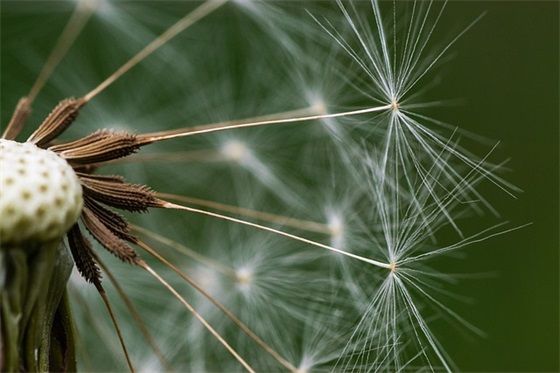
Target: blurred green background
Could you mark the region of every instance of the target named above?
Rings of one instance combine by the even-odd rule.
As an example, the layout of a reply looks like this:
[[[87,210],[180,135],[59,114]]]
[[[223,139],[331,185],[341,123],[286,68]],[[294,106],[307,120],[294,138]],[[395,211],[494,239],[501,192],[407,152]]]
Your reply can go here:
[[[559,133],[559,2],[553,1],[452,1],[447,7],[442,18],[441,29],[457,33],[456,20],[474,19],[485,11],[485,16],[451,48],[452,59],[442,70],[442,81],[429,95],[461,100],[459,104],[436,109],[429,115],[499,142],[494,159],[512,158],[507,166],[511,171],[504,175],[507,180],[524,190],[515,200],[496,188],[489,188],[485,194],[505,220],[511,221],[506,227],[518,227],[531,221],[532,225],[469,247],[464,258],[451,264],[450,272],[482,274],[477,278],[463,280],[454,290],[473,299],[473,304],[459,304],[452,308],[488,335],[482,338],[448,329],[437,331],[460,370],[475,372],[555,372],[560,370],[559,361]],[[25,32],[25,27],[15,19],[2,17],[2,71],[1,104],[2,124],[7,123],[14,103],[33,78],[17,60],[22,56],[36,56],[30,52],[18,49],[12,38],[18,32]],[[41,47],[48,51],[56,34],[50,31],[41,35]],[[59,16],[61,23],[68,15],[62,12]]]
[[[559,3],[546,1],[452,2],[446,12],[445,21],[487,11],[486,15],[453,48],[458,54],[452,62],[445,90],[437,92],[445,97],[456,95],[458,85],[466,104],[449,109],[449,122],[469,129],[486,137],[502,141],[498,152],[503,158],[512,157],[507,166],[512,170],[504,177],[525,191],[514,200],[491,188],[489,198],[511,227],[533,222],[531,226],[478,244],[469,249],[462,265],[466,268],[495,273],[494,277],[482,280],[465,280],[460,287],[476,300],[474,305],[466,307],[461,313],[488,334],[486,338],[467,341],[460,338],[447,338],[456,348],[452,353],[459,367],[466,371],[499,371],[508,372],[559,371],[559,165]]]

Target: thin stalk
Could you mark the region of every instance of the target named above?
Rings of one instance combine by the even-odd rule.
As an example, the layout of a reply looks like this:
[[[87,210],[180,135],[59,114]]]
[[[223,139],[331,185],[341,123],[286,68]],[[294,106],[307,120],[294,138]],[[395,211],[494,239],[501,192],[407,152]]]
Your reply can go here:
[[[207,200],[165,193],[156,193],[159,198],[171,199],[203,207],[207,207],[225,212],[229,212],[243,216],[291,227],[307,231],[325,234],[329,235],[333,233],[331,228],[324,224],[312,221],[304,220],[261,211],[254,210]]]
[[[170,40],[189,27],[227,2],[229,0],[208,0],[182,18],[168,29],[162,34],[151,42],[104,81],[82,98],[88,103],[94,97],[147,57]]]
[[[148,272],[152,275],[165,287],[187,308],[192,315],[196,317],[211,334],[224,346],[247,371],[251,373],[255,373],[251,366],[234,350],[212,326],[189,304],[179,293],[156,272],[148,265],[140,259],[136,259],[136,264]]]
[[[38,94],[50,77],[55,69],[71,47],[90,17],[94,10],[96,5],[96,0],[80,0],[63,31],[58,39],[54,48],[49,56],[27,96],[20,99],[9,122],[1,138],[12,140],[16,138],[23,128],[31,112],[32,103]]]
[[[96,260],[117,291],[119,295],[124,302],[130,313],[150,346],[156,355],[162,366],[164,366],[166,371],[171,371],[173,370],[170,364],[165,357],[162,351],[158,347],[153,337],[147,328],[141,317],[130,299],[113,274],[100,258],[98,256]]]
[[[213,304],[232,321],[256,343],[287,369],[291,372],[297,372],[297,369],[290,363],[269,346],[250,329],[246,325],[208,293],[197,283],[160,255],[155,250],[140,241],[136,243],[171,269],[192,286]]]
[[[135,370],[132,363],[119,327],[108,298],[104,289],[99,282],[94,283],[94,284],[106,307],[116,331],[122,348],[129,368],[131,372],[134,372]]]
[[[69,49],[73,44],[95,9],[97,5],[97,0],[81,0],[78,3],[65,28],[59,38],[56,44],[44,65],[38,77],[27,96],[30,105],[35,98]]]
[[[164,244],[194,260],[207,266],[227,277],[234,279],[236,275],[234,270],[201,254],[182,245],[168,238],[146,229],[132,224],[130,224],[130,228],[135,231],[147,236],[159,242]]]
[[[179,205],[164,201],[162,201],[163,203],[161,207],[164,208],[188,211],[203,215],[209,216],[221,219],[252,227],[277,234],[286,237],[337,253],[379,267],[394,271],[394,264],[390,263],[386,263],[367,258],[354,254],[314,241],[295,235],[272,228],[258,224],[239,219],[224,215],[190,207]]]
[[[205,125],[177,130],[159,132],[143,134],[138,136],[138,140],[145,144],[172,139],[215,132],[227,130],[245,128],[279,124],[283,124],[334,118],[351,116],[393,109],[393,104],[382,106],[329,114],[317,114],[305,116],[257,121],[251,121],[243,123],[241,121],[227,122],[216,124]]]

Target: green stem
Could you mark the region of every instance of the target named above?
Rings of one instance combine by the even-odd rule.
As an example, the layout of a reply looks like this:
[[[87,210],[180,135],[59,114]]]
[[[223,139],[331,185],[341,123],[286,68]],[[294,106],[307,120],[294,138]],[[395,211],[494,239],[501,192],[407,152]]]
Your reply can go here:
[[[72,269],[72,261],[65,247],[58,242],[51,242],[35,245],[23,244],[0,248],[0,333],[2,337],[0,364],[0,371],[68,371],[68,369],[75,369],[73,344],[74,340],[68,303],[65,299],[66,285]],[[57,362],[54,366],[50,361]]]

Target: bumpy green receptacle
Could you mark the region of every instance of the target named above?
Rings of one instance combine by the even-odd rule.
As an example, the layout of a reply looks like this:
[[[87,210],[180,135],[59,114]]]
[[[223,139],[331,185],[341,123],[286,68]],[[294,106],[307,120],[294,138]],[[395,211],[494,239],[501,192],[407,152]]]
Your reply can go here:
[[[30,246],[17,245],[9,246],[3,245],[0,249],[0,331],[1,335],[0,356],[0,371],[11,372],[25,371],[30,372],[48,371],[67,372],[76,370],[74,330],[66,292],[66,287],[72,268],[72,260],[68,251],[59,240]]]

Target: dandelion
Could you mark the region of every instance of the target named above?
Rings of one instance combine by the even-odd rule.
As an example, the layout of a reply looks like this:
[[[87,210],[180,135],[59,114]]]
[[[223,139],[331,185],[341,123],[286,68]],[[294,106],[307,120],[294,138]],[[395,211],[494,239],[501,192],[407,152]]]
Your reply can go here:
[[[70,301],[78,323],[78,338],[96,345],[94,332],[79,329],[90,322],[109,351],[78,352],[81,366],[91,370],[129,368],[202,371],[382,371],[455,369],[449,357],[428,324],[431,318],[446,316],[476,331],[438,298],[449,293],[440,283],[450,278],[427,266],[427,261],[504,232],[498,227],[465,237],[457,220],[484,206],[493,211],[476,186],[485,179],[508,191],[515,189],[494,174],[501,166],[476,157],[459,145],[454,130],[416,111],[434,103],[417,103],[427,77],[450,47],[470,26],[437,51],[427,52],[443,9],[432,2],[395,3],[385,17],[384,5],[372,0],[366,14],[360,4],[336,2],[338,18],[324,5],[306,8],[305,23],[299,9],[271,2],[210,0],[197,4],[168,4],[191,10],[181,20],[169,22],[174,9],[143,18],[145,4],[81,1],[29,94],[21,99],[0,141],[0,180],[2,321],[2,370],[74,370],[76,366]],[[133,56],[116,66],[110,61],[109,73],[67,73],[74,89],[85,89],[84,95],[61,101],[23,144],[14,140],[23,133],[36,99],[48,82],[62,87],[64,57],[92,20],[94,32],[123,28],[123,52]],[[82,278],[94,285],[106,310],[90,307],[90,292],[71,271],[72,261]],[[134,83],[143,89],[128,89],[123,98],[134,111],[112,104],[110,91]],[[460,234],[456,244],[438,244],[437,232],[449,224]],[[155,192],[147,163],[163,176]],[[100,321],[108,315],[115,331]],[[73,128],[86,123],[86,135]],[[107,260],[107,252],[124,263]],[[267,57],[271,44],[279,51]],[[150,96],[152,86],[163,94]],[[159,83],[160,74],[173,79]],[[306,39],[294,34],[305,29]]]

